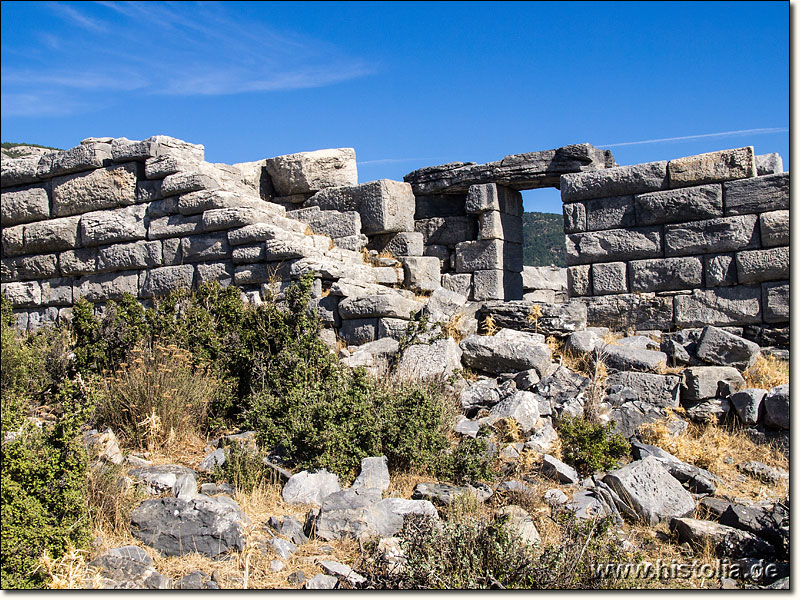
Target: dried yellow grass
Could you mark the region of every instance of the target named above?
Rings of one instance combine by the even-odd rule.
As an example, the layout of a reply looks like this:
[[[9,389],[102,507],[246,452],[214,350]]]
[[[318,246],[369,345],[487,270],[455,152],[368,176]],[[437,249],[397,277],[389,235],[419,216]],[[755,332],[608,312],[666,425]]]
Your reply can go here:
[[[743,372],[743,376],[747,387],[752,388],[770,389],[779,385],[789,384],[789,363],[772,356],[766,356],[759,354],[753,365]]]
[[[88,566],[88,551],[78,549],[70,542],[66,551],[60,558],[56,559],[50,556],[46,548],[39,560],[36,570],[43,571],[49,579],[46,584],[49,589],[83,589],[92,588],[97,589],[103,587],[103,579],[97,569]]]

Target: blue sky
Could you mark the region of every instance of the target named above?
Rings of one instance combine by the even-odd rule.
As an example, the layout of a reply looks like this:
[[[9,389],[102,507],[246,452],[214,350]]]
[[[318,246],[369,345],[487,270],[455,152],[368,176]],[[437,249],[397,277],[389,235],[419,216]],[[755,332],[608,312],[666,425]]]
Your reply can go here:
[[[779,152],[789,167],[789,2],[625,3],[518,2],[512,3],[247,3],[2,2],[2,7],[2,140],[30,142],[66,148],[89,136],[124,136],[135,140],[162,133],[205,145],[207,161],[232,163],[327,147],[355,147],[361,182],[385,177],[395,179],[418,167],[458,160],[485,162],[510,154],[585,142],[610,148],[621,165],[664,159],[753,144],[757,153]],[[557,190],[526,192],[526,209],[561,212]]]

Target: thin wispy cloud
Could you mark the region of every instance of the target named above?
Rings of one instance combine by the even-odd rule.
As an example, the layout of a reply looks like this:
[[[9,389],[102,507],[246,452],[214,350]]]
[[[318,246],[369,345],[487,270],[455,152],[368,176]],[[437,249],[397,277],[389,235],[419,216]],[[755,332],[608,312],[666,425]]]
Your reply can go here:
[[[777,128],[765,128],[738,130],[705,134],[653,139],[647,140],[609,144],[599,144],[598,147],[604,148],[663,143],[704,139],[709,138],[717,138],[730,137],[742,135],[754,135],[784,133],[790,130],[785,127]]]
[[[419,157],[417,158],[387,158],[362,161],[357,161],[357,165],[361,166],[372,165],[397,164],[427,160],[442,160],[447,157]]]
[[[114,104],[114,94],[134,93],[152,96],[214,96],[287,91],[324,87],[366,76],[377,70],[374,65],[329,43],[291,32],[273,30],[264,22],[237,14],[223,3],[203,2],[122,2],[105,1],[89,3],[47,3],[51,17],[66,21],[73,27],[32,41],[29,47],[3,48],[2,92],[18,98],[61,97],[66,107]],[[25,106],[15,100],[4,104],[4,116],[34,115],[39,105],[43,115],[52,113],[52,102]],[[41,52],[43,41],[48,52]]]

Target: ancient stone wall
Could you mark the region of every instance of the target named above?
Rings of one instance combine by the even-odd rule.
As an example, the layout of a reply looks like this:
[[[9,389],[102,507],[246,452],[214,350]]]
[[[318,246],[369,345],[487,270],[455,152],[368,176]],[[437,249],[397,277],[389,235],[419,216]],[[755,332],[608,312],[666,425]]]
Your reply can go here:
[[[587,303],[589,323],[624,328],[667,330],[708,325],[746,327],[758,338],[758,332],[786,325],[789,319],[789,173],[783,173],[778,155],[755,156],[752,146],[672,160],[563,175],[560,182],[563,204],[569,295]]]

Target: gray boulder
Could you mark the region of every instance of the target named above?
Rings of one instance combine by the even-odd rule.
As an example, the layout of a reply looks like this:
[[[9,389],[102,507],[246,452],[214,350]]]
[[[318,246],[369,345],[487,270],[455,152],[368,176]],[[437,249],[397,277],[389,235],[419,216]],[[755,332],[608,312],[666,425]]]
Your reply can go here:
[[[714,482],[719,479],[708,471],[680,460],[676,457],[660,448],[632,440],[631,447],[634,459],[642,460],[650,455],[659,461],[673,477],[687,486],[690,491],[700,494],[713,494],[717,488]]]
[[[132,558],[130,552],[123,555],[114,551],[123,549],[113,549],[100,555],[88,563],[88,567],[95,569],[102,578],[102,589],[173,589],[172,580],[152,568],[150,558],[142,552],[146,561],[139,556]]]
[[[324,188],[339,186],[351,186],[357,184],[357,169],[355,151],[351,148],[341,148],[337,149],[328,149],[280,156],[264,160],[264,165],[272,180],[273,185],[280,196],[312,193]]]
[[[303,471],[292,476],[285,484],[282,491],[282,500],[290,504],[309,504],[322,506],[324,499],[329,495],[341,490],[338,476],[323,469],[313,473]]]
[[[552,374],[542,378],[540,382],[534,386],[533,391],[538,394],[560,405],[567,400],[578,396],[589,386],[590,381],[587,377],[574,372],[563,366],[559,366]]]
[[[453,372],[461,367],[462,351],[458,344],[451,337],[435,341],[431,344],[415,344],[407,347],[400,358],[395,368],[395,375],[402,379],[418,380],[445,379],[454,373]]]
[[[774,552],[773,548],[767,543],[751,533],[710,521],[706,521],[689,518],[675,518],[670,523],[670,528],[678,533],[679,542],[688,543],[697,548],[704,548],[710,545],[717,556],[737,559],[750,556],[756,557],[771,556]]]
[[[789,384],[785,384],[771,389],[763,399],[764,413],[763,421],[766,426],[776,429],[788,430],[790,425],[789,390]]]
[[[502,508],[498,511],[496,519],[505,522],[508,529],[524,543],[528,545],[537,545],[541,543],[541,538],[529,513],[517,505],[509,505]]]
[[[550,455],[544,455],[542,466],[542,473],[546,476],[562,484],[577,484],[580,480],[578,473],[575,469]]]
[[[604,343],[600,337],[593,332],[584,330],[574,332],[567,337],[564,347],[565,352],[578,356],[588,355],[593,353],[596,347],[600,346]]]
[[[531,392],[523,391],[518,390],[497,404],[491,410],[489,415],[495,419],[513,418],[518,424],[523,434],[526,435],[530,434],[535,428],[539,419],[539,401],[544,399]]]
[[[486,301],[477,318],[482,319],[489,314],[493,318],[498,327],[502,327],[525,331],[529,331],[545,335],[562,336],[585,329],[587,322],[587,309],[585,303],[578,301],[571,301],[566,304],[552,304],[538,303],[520,300],[510,301]]]
[[[611,368],[623,371],[635,371],[656,372],[667,363],[667,355],[663,352],[610,344],[605,344],[595,348],[594,355],[596,360],[604,363]]]
[[[389,488],[390,480],[387,459],[384,455],[379,457],[369,457],[361,460],[361,469],[360,473],[353,483],[351,487],[353,489],[365,488],[370,489],[377,489],[383,492]]]
[[[759,389],[745,389],[735,393],[730,396],[730,402],[743,425],[748,426],[753,426],[758,423],[761,410],[761,405],[763,400],[767,393],[767,390]]]
[[[305,582],[304,589],[314,589],[329,590],[338,588],[339,580],[335,577],[330,575],[318,574]]]
[[[462,360],[469,367],[496,374],[534,369],[542,376],[546,374],[551,362],[551,350],[544,342],[544,336],[510,329],[502,329],[493,336],[472,335],[461,342],[460,346],[463,352]]]
[[[683,400],[692,402],[727,396],[745,387],[745,382],[738,370],[732,367],[689,367],[683,371],[683,384],[681,395]]]
[[[771,467],[761,462],[755,461],[749,461],[735,465],[739,471],[758,480],[768,484],[778,484],[780,481],[789,479],[789,475],[785,470]]]
[[[335,561],[324,560],[319,562],[320,566],[328,573],[333,576],[343,579],[351,585],[357,585],[366,582],[366,578],[359,574],[348,566]]]
[[[197,492],[196,474],[193,470],[179,465],[169,464],[167,465],[157,465],[133,469],[129,470],[129,474],[138,483],[147,494],[154,495],[169,493],[179,497],[190,497]]]
[[[499,402],[501,398],[497,380],[492,378],[481,378],[476,381],[461,391],[460,398],[460,403],[463,410],[468,411],[482,407],[491,407]]]
[[[381,490],[373,488],[358,488],[356,489],[347,489],[329,494],[322,503],[322,507],[316,523],[316,536],[326,540],[368,537],[374,533],[372,525],[372,506],[381,500]]]
[[[761,351],[757,344],[713,326],[707,326],[703,331],[697,345],[695,353],[700,358],[709,363],[722,366],[731,366],[743,370],[752,365]]]
[[[659,407],[670,407],[675,408],[679,405],[680,377],[673,375],[664,375],[626,371],[610,374],[605,383],[607,390],[616,385],[623,386],[633,391],[636,395],[636,399],[646,402]]]

